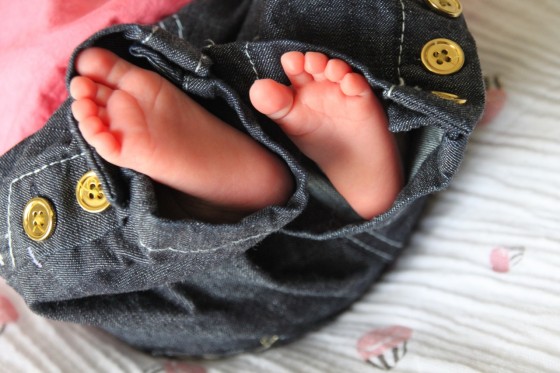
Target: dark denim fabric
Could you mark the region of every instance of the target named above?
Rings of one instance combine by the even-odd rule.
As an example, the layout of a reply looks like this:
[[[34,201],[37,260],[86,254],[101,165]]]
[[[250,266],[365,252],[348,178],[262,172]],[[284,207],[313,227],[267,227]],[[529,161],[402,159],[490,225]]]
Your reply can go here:
[[[285,343],[324,323],[356,301],[402,251],[428,195],[447,187],[462,160],[469,135],[483,110],[484,94],[476,48],[462,17],[453,20],[435,12],[421,0],[336,1],[324,0],[208,0],[195,2],[155,26],[123,25],[99,32],[78,48],[75,53],[94,45],[104,47],[141,66],[157,71],[228,123],[245,132],[280,156],[291,169],[298,188],[285,206],[270,206],[234,224],[211,224],[190,219],[172,219],[162,210],[155,183],[143,175],[105,163],[83,140],[69,111],[70,100],[66,101],[40,132],[22,142],[0,159],[1,259],[0,274],[19,292],[34,311],[50,318],[97,326],[142,349],[161,355],[223,355]],[[365,76],[382,101],[388,115],[390,128],[401,140],[407,182],[390,211],[370,221],[361,221],[311,162],[303,156],[271,122],[251,108],[247,90],[256,78],[272,78],[288,83],[279,64],[280,55],[289,50],[318,51],[344,59]],[[422,66],[419,53],[426,41],[442,37],[456,41],[466,53],[465,65],[459,72],[448,76],[434,75]],[[42,243],[29,240],[22,229],[22,213],[26,202],[37,195],[49,199],[57,211],[57,225],[52,237]],[[90,214],[81,209],[75,200],[75,182],[90,169],[98,174],[112,206],[101,214]],[[464,106],[434,96],[432,90],[452,92],[468,100]],[[76,75],[71,63],[67,79]]]

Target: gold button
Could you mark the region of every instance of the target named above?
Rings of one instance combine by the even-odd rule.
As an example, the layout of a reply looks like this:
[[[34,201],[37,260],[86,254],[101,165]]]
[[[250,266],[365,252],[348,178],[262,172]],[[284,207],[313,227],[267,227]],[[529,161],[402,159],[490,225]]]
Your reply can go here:
[[[426,0],[427,3],[435,10],[443,14],[454,18],[459,17],[462,13],[462,6],[459,0]]]
[[[35,197],[28,202],[24,210],[23,217],[23,226],[25,231],[29,238],[35,241],[43,241],[50,237],[54,230],[55,226],[55,212],[49,201],[40,197]]]
[[[465,59],[464,52],[458,44],[448,39],[439,38],[429,41],[423,48],[421,54],[421,58],[424,65],[431,72],[441,75],[446,75],[454,73],[458,71],[462,68]]]
[[[465,99],[461,98],[457,95],[445,92],[437,91],[432,91],[432,95],[433,94],[443,99],[449,100],[461,105],[466,103],[468,101]]]
[[[104,211],[110,204],[107,199],[97,176],[93,171],[89,171],[79,179],[76,189],[76,197],[79,204],[86,211],[93,213],[98,213]]]

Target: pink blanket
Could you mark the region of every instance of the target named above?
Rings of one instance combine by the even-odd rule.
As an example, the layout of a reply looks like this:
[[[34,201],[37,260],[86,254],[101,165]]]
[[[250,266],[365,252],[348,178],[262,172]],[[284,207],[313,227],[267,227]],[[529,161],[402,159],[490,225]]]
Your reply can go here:
[[[176,11],[191,0],[152,0],[148,1],[126,0],[28,0],[24,1],[0,0],[2,31],[0,35],[0,128],[0,154],[4,153],[21,140],[40,129],[51,115],[67,96],[65,87],[64,76],[69,58],[74,48],[88,37],[97,31],[108,26],[121,23],[153,23]]]

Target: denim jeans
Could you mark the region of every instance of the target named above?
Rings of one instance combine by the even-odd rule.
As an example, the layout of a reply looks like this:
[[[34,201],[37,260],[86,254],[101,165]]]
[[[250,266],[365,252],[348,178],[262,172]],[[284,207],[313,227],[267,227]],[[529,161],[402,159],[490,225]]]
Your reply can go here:
[[[70,111],[70,99],[65,102],[42,129],[0,158],[1,185],[0,200],[0,274],[20,293],[33,311],[49,318],[97,326],[136,347],[157,354],[203,356],[225,355],[285,343],[327,322],[359,299],[405,247],[428,195],[446,188],[460,165],[469,136],[484,107],[484,90],[475,46],[462,17],[450,18],[433,10],[422,0],[333,1],[325,0],[208,0],[195,2],[154,26],[120,25],[98,32],[75,50],[67,75],[68,81],[76,74],[72,61],[81,50],[93,46],[105,47],[139,66],[158,72],[225,122],[246,133],[284,160],[296,181],[295,193],[284,206],[268,206],[233,224],[211,224],[200,220],[169,218],[160,203],[157,184],[144,175],[106,163],[82,138]],[[386,109],[390,129],[403,144],[401,151],[407,181],[390,210],[367,222],[360,219],[312,162],[303,156],[283,133],[250,106],[248,89],[256,78],[272,78],[288,84],[279,62],[281,54],[290,50],[317,51],[345,60],[366,78]],[[464,51],[464,66],[451,75],[437,75],[424,67],[419,54],[427,41],[443,37],[457,42]],[[54,233],[41,243],[29,239],[22,228],[22,214],[29,199],[39,196],[49,200],[56,213]],[[89,169],[96,173],[112,206],[97,215],[81,209],[75,198],[76,183]],[[463,104],[434,95],[432,91],[450,92],[467,101]]]

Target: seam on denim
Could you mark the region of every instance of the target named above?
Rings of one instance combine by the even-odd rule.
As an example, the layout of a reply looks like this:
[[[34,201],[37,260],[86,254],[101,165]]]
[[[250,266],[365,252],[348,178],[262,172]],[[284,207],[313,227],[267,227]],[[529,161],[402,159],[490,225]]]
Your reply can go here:
[[[247,42],[245,46],[245,53],[248,58],[251,65],[255,74],[257,80],[258,78],[259,80],[259,76],[257,71],[256,66],[251,57],[249,53],[249,43]]]
[[[188,75],[187,76],[184,89],[186,91],[188,91],[190,85],[190,81],[191,77],[192,76]]]
[[[396,241],[378,233],[375,233],[366,231],[364,233],[377,239],[389,245],[399,249],[403,247],[404,246],[403,242]]]
[[[114,250],[114,253],[120,256],[122,256],[130,258],[138,262],[145,264],[149,264],[150,262],[150,260],[148,260],[144,259],[144,257],[137,255],[132,254],[127,252],[123,250]]]
[[[187,254],[207,253],[217,251],[232,245],[234,245],[248,241],[252,239],[258,238],[269,235],[269,231],[264,233],[262,233],[248,237],[236,241],[228,242],[229,243],[214,248],[202,250],[193,250],[191,251],[175,249],[171,247],[160,249],[155,249],[150,247],[145,244],[140,240],[139,241],[140,245],[144,248],[150,252],[170,251]]]
[[[180,19],[177,14],[174,14],[173,17],[175,20],[178,27],[178,36],[182,39],[184,39],[183,31],[184,29],[183,25]]]
[[[402,76],[401,71],[402,57],[403,51],[404,41],[406,26],[406,14],[405,9],[404,0],[400,0],[401,7],[402,11],[402,22],[400,42],[399,50],[399,54],[397,64],[397,73],[399,81],[399,86],[404,86],[405,82]],[[392,98],[392,94],[397,85],[392,85],[387,93],[387,98]]]
[[[404,81],[401,74],[401,67],[403,50],[404,40],[406,25],[406,17],[404,0],[400,0],[402,11],[402,26],[400,42],[399,53],[397,67],[397,71],[400,84],[403,85]]]
[[[144,39],[141,42],[142,44],[146,44],[153,36],[155,33],[159,28],[158,26],[153,26],[152,29],[151,33]]]
[[[349,242],[350,241],[361,248],[369,252],[374,254],[387,261],[392,261],[394,257],[393,256],[376,249],[353,237],[348,237]]]
[[[12,264],[12,268],[16,266],[14,253],[13,252],[12,242],[11,225],[10,221],[11,219],[11,202],[12,188],[15,183],[25,178],[39,173],[50,167],[68,162],[73,160],[77,158],[85,156],[88,153],[84,152],[68,158],[45,165],[40,168],[33,171],[20,176],[12,180],[9,186],[7,209],[7,217],[8,239],[9,253],[11,258]]]
[[[164,30],[164,31],[168,31],[167,30],[163,21],[160,21],[158,24],[160,28]]]
[[[42,268],[42,264],[37,260],[33,252],[32,246],[27,248],[28,254],[32,260],[32,261],[38,268]]]

